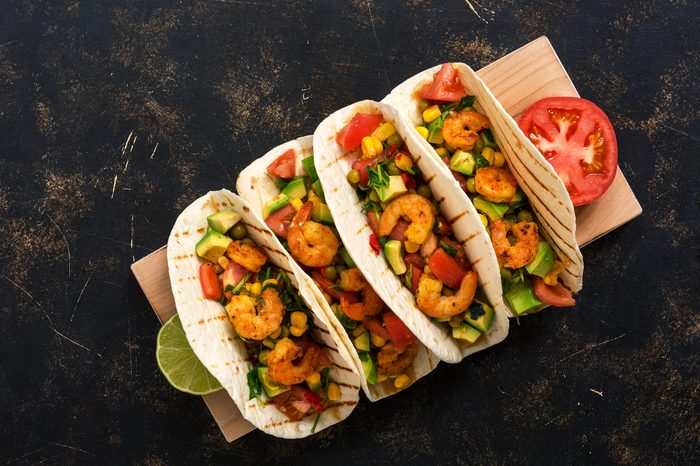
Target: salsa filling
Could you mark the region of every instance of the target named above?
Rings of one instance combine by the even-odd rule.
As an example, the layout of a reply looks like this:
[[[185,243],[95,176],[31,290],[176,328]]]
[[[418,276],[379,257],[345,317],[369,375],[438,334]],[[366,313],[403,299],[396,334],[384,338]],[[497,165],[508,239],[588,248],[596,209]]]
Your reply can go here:
[[[449,168],[462,189],[469,196],[490,236],[498,259],[505,299],[516,315],[537,312],[545,304],[555,306],[571,306],[576,303],[570,292],[559,283],[558,276],[565,268],[563,263],[541,233],[541,227],[528,200],[507,166],[505,158],[490,128],[490,119],[473,107],[477,97],[468,94],[451,64],[444,64],[434,76],[432,82],[423,85],[416,91],[419,97],[418,108],[422,115],[422,124],[415,128],[432,146],[437,154]],[[448,97],[440,90],[444,86],[459,90],[459,101],[455,102],[454,93]]]
[[[209,230],[196,245],[196,253],[205,260],[200,267],[200,282],[204,297],[220,302],[225,308],[235,332],[247,349],[249,399],[257,399],[260,404],[272,403],[291,420],[298,421],[308,415],[317,414],[314,429],[320,415],[329,403],[340,399],[340,386],[330,378],[331,359],[324,350],[324,345],[314,340],[312,333],[314,326],[313,314],[306,306],[284,270],[269,263],[267,254],[249,236],[239,214],[233,211],[220,211],[208,217]]]
[[[273,176],[282,192],[265,203],[263,210],[266,224],[270,227],[293,257],[311,277],[319,288],[334,314],[345,330],[359,356],[367,383],[371,385],[380,384],[397,389],[406,388],[412,382],[411,367],[418,353],[419,346],[416,338],[399,318],[392,313],[368,283],[342,243],[325,200],[325,196],[314,165],[312,155],[301,160],[305,173],[298,176],[292,171],[281,173],[273,168],[279,167],[281,158],[294,156],[293,150],[284,153],[267,168],[268,175]],[[352,145],[360,145],[360,140],[352,140],[353,135],[345,133],[343,142]],[[371,118],[357,121],[355,127],[375,126]]]

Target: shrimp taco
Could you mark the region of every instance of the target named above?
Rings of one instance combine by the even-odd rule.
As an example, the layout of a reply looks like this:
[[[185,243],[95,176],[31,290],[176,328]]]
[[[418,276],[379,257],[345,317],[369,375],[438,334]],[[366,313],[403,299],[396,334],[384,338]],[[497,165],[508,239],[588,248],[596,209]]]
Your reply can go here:
[[[537,312],[546,306],[574,306],[575,301],[572,295],[582,289],[583,260],[575,238],[576,226],[574,208],[564,184],[548,161],[520,130],[515,122],[472,70],[463,63],[439,65],[416,75],[395,88],[385,101],[409,119],[409,131],[415,135],[431,158],[443,161],[462,190],[464,202],[469,204],[470,216],[478,216],[490,235],[493,252],[486,257],[496,277],[500,271],[505,301],[514,316]]]
[[[383,300],[392,303],[393,310],[418,338],[443,361],[455,363],[466,356],[503,340],[507,334],[508,323],[498,281],[489,274],[484,252],[490,250],[488,237],[476,217],[465,212],[459,187],[448,175],[446,169],[426,154],[422,145],[408,130],[396,110],[387,105],[371,101],[362,101],[337,111],[322,122],[314,133],[314,156],[317,173],[326,192],[326,200],[334,217],[339,234],[355,262]]]
[[[439,361],[414,335],[392,310],[395,300],[384,303],[357,267],[349,250],[344,245],[334,225],[334,218],[326,202],[325,194],[314,163],[312,136],[306,136],[286,143],[271,150],[242,171],[237,179],[237,190],[274,233],[280,247],[284,247],[302,269],[329,321],[341,337],[353,359],[359,373],[363,374],[362,386],[368,398],[374,402],[409,386],[416,380],[430,372]],[[336,188],[328,185],[331,191]]]
[[[256,217],[244,201],[227,190],[209,192],[186,208],[178,218],[169,238],[167,250],[169,272],[178,313],[189,342],[196,355],[227,391],[245,418],[262,431],[279,437],[296,438],[310,435],[342,420],[349,415],[358,401],[361,380],[344,345],[331,326],[299,269],[280,248],[273,235]]]

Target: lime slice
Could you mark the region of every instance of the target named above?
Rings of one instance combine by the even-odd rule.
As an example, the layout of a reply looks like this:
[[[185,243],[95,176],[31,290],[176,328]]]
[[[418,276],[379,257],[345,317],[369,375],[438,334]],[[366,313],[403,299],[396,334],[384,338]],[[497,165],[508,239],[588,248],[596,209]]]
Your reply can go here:
[[[197,357],[188,342],[178,314],[174,314],[160,329],[157,336],[156,357],[159,368],[170,384],[178,390],[195,395],[205,395],[222,389],[220,382],[213,377]]]

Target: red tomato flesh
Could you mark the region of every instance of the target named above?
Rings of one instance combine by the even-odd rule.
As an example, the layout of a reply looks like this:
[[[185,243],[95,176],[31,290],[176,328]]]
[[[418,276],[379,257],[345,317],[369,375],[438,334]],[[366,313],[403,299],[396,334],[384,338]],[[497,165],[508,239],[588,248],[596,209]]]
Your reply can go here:
[[[288,232],[290,223],[296,214],[297,212],[291,204],[288,204],[269,215],[265,220],[266,225],[278,236],[286,239]]]
[[[352,169],[357,170],[360,175],[360,180],[358,184],[363,187],[367,187],[369,180],[369,175],[367,171],[368,166],[374,167],[375,161],[371,159],[362,159],[352,162]]]
[[[373,210],[369,210],[367,213],[368,220],[371,231],[372,230],[373,234],[378,235],[379,229],[379,215]]]
[[[418,92],[419,96],[424,99],[433,101],[450,102],[458,102],[461,98],[466,96],[467,92],[459,79],[457,72],[454,68],[451,63],[444,63],[438,72],[434,74],[432,83],[425,84]]]
[[[199,273],[200,283],[204,297],[213,300],[220,301],[222,297],[222,289],[217,276],[215,267],[210,263],[204,263],[200,265]]]
[[[382,325],[382,320],[380,320],[379,316],[373,316],[365,319],[362,323],[363,327],[364,327],[371,332],[384,339],[389,339],[391,335],[387,329]]]
[[[437,278],[439,279],[449,287],[454,289],[458,289],[462,280],[466,274],[467,270],[460,265],[455,259],[446,253],[440,246],[432,255],[428,261],[428,265]]]
[[[336,140],[339,145],[348,150],[356,150],[360,145],[363,137],[370,135],[381,123],[383,119],[382,114],[367,114],[357,113],[347,125],[337,133]]]
[[[612,124],[604,112],[596,105],[588,100],[574,97],[552,97],[539,100],[530,106],[519,119],[519,127],[551,164],[566,186],[574,206],[579,206],[589,204],[601,197],[614,180],[618,159],[618,151],[616,137]]]
[[[533,279],[534,291],[539,300],[540,300],[545,304],[556,307],[570,307],[575,306],[576,302],[570,291],[565,288],[560,284],[553,286],[549,286],[545,284],[542,278],[534,276]]]
[[[312,277],[324,291],[328,294],[333,298],[337,300],[344,299],[351,303],[357,302],[357,298],[354,293],[346,292],[338,290],[334,288],[335,284],[323,276],[317,271],[319,270],[314,270],[311,274]]]
[[[293,149],[289,149],[280,156],[267,167],[267,173],[275,177],[286,179],[294,178],[295,174],[295,152]]]
[[[417,338],[415,336],[410,330],[393,312],[387,311],[383,316],[384,324],[391,337],[391,340],[399,351],[403,351],[409,345],[416,342]]]

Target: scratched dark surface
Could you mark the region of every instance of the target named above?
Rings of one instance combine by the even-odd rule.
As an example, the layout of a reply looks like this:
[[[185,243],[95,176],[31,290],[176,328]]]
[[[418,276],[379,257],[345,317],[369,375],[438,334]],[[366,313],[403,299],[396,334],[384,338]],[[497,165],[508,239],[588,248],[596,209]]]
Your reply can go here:
[[[190,2],[4,1],[0,18],[0,318],[0,460],[12,463],[211,463],[405,463],[697,464],[700,459],[698,266],[699,262],[699,98],[698,4],[688,1],[652,2],[471,1],[480,19],[464,0],[387,2],[229,1]],[[158,322],[130,272],[129,264],[165,243],[176,216],[190,202],[208,190],[230,187],[241,167],[279,143],[312,132],[319,121],[335,109],[364,98],[379,99],[408,76],[442,61],[459,60],[478,68],[543,34],[549,37],[582,96],[600,103],[617,128],[622,168],[645,211],[643,216],[585,248],[585,286],[575,310],[551,311],[513,323],[508,340],[457,365],[443,365],[409,390],[374,405],[363,400],[348,420],[309,439],[285,442],[255,431],[232,444],[226,443],[200,398],[174,391],[160,374],[153,357]]]

